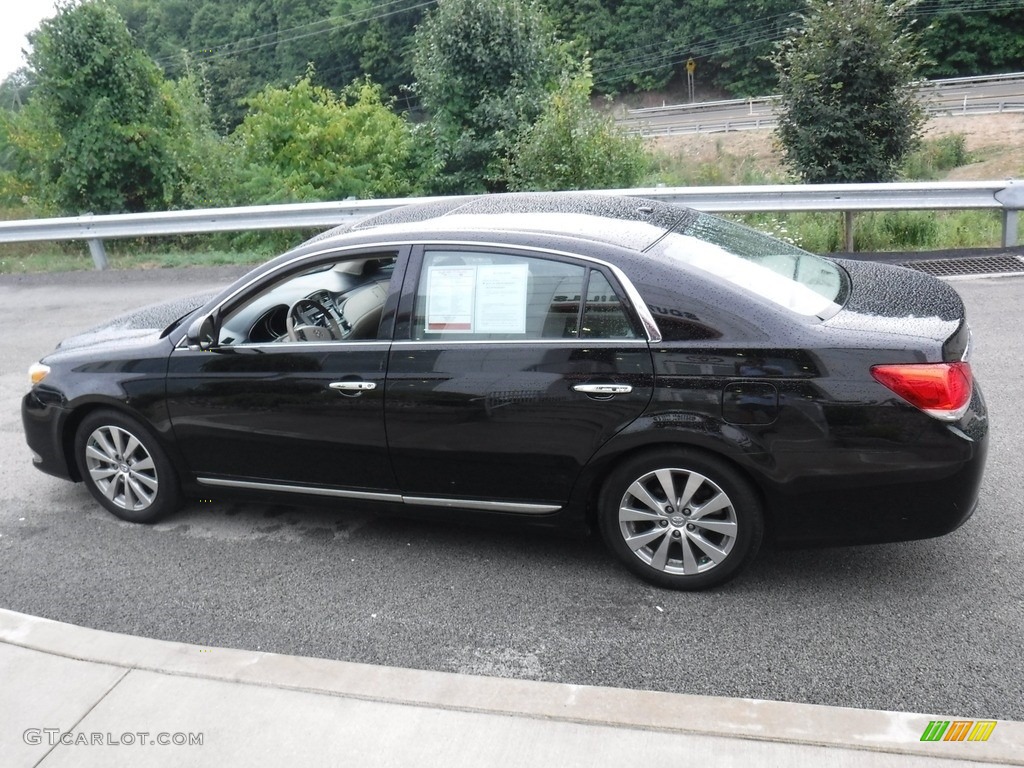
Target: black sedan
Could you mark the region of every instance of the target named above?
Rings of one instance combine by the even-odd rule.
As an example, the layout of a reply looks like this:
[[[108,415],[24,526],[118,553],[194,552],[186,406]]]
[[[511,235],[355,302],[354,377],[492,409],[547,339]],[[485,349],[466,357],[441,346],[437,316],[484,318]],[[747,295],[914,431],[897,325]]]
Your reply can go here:
[[[515,518],[546,526],[598,528],[611,551],[638,576],[668,588],[697,589],[724,582],[752,560],[765,535],[782,544],[886,542],[943,535],[960,526],[974,512],[987,449],[987,411],[968,362],[970,333],[959,296],[949,286],[919,273],[878,264],[824,259],[722,219],[654,201],[600,195],[540,194],[448,199],[400,208],[326,233],[255,270],[215,295],[143,310],[66,341],[31,369],[32,388],[22,401],[25,432],[39,470],[86,484],[99,503],[122,519],[146,523],[173,512],[185,497],[244,497],[304,504],[316,501],[476,519]]]

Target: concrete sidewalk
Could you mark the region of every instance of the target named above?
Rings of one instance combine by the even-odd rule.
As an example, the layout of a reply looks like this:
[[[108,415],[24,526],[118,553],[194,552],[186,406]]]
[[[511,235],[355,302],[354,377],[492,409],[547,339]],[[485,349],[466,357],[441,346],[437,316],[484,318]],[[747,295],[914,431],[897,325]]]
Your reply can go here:
[[[735,766],[928,766],[974,762],[997,765],[1024,765],[1024,722],[999,721],[987,741],[919,741],[930,721],[965,719],[972,713],[912,714],[740,699],[695,696],[469,676],[181,644],[102,632],[0,609],[0,764],[3,768],[125,766],[472,766],[622,766],[647,761],[668,765]]]

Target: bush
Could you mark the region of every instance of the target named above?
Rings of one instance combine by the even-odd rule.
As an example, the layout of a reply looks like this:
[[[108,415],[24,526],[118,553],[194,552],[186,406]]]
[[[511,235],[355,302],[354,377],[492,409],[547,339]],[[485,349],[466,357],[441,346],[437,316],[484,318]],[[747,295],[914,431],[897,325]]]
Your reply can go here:
[[[966,148],[966,136],[958,133],[943,136],[936,139],[926,140],[919,149],[909,155],[904,162],[901,171],[902,177],[909,180],[934,180],[942,178],[949,170],[969,164],[972,160]]]
[[[632,187],[649,168],[649,160],[641,139],[625,135],[615,124],[613,119],[594,110],[590,102],[592,82],[588,72],[584,71],[575,77],[565,76],[559,88],[548,97],[543,112],[535,123],[523,129],[512,151],[508,169],[509,188],[518,191],[545,191]]]
[[[564,51],[555,37],[552,25],[538,0],[445,0],[433,8],[414,36],[414,67],[416,90],[429,116],[429,135],[438,157],[438,169],[431,191],[439,194],[497,192],[506,189],[507,158],[522,130],[537,119],[548,94],[555,88],[565,63]]]
[[[917,146],[926,115],[912,86],[922,56],[905,23],[914,0],[845,0],[841,3],[824,0],[807,0],[809,11],[802,28],[789,35],[778,47],[779,94],[777,133],[783,147],[785,161],[805,183],[883,182],[895,180],[902,160]]]
[[[408,123],[383,102],[380,88],[368,80],[356,82],[337,96],[331,90],[311,84],[312,70],[287,89],[269,87],[250,100],[250,111],[233,135],[243,157],[241,191],[251,204],[407,196],[416,192],[423,169]]]

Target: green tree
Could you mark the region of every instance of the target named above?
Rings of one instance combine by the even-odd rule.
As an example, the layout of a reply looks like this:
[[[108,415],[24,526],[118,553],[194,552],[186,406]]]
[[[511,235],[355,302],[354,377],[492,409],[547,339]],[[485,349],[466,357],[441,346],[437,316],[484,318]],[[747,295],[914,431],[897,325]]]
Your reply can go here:
[[[414,80],[411,52],[416,25],[422,21],[425,11],[423,0],[405,0],[401,2],[383,3],[378,0],[335,0],[334,12],[336,30],[328,40],[331,51],[344,52],[354,61],[346,68],[340,64],[331,65],[324,56],[307,57],[315,63],[323,83],[336,88],[360,75],[371,77],[390,96],[408,98],[408,88]]]
[[[18,206],[27,203],[33,208],[48,212],[53,207],[48,194],[47,159],[56,155],[60,148],[60,137],[52,121],[36,104],[30,103],[18,111],[0,111],[0,204]]]
[[[338,200],[349,198],[397,197],[415,193],[422,166],[410,126],[383,101],[380,87],[367,80],[356,82],[337,96],[330,90],[312,83],[312,71],[287,89],[269,87],[250,100],[250,111],[233,135],[241,149],[244,168],[242,190],[251,203],[297,201]]]
[[[547,98],[543,111],[537,121],[522,131],[514,147],[509,165],[509,188],[519,191],[548,191],[630,187],[637,183],[650,165],[642,140],[624,134],[611,117],[597,112],[589,102],[593,83],[588,66],[579,74],[564,76],[559,88]]]
[[[907,14],[914,0],[845,0],[841,4],[823,0],[808,0],[802,28],[792,31],[778,48],[780,91],[778,135],[787,165],[807,183],[882,182],[895,179],[902,160],[918,145],[926,115],[911,86],[921,62],[921,53],[907,25]]]
[[[209,85],[209,101],[214,121],[225,133],[240,124],[246,100],[267,86],[286,87],[302,76],[310,62],[317,68],[315,82],[337,91],[362,75],[369,75],[391,96],[407,95],[403,88],[412,82],[411,61],[407,54],[415,27],[425,13],[423,0],[284,0],[112,0],[144,48],[162,65],[169,78],[183,76],[189,66],[200,66]]]
[[[552,25],[536,0],[441,0],[417,31],[415,38],[414,67],[417,92],[430,118],[429,127],[437,150],[441,172],[435,183],[435,191],[466,193],[504,190],[506,158],[522,127],[533,122],[539,115],[548,93],[555,88],[564,62],[563,50],[556,40]]]
[[[431,4],[420,0],[111,0],[143,48],[160,64],[168,78],[183,77],[189,65],[202,65],[211,90],[209,99],[215,122],[227,132],[244,117],[244,100],[268,85],[285,86],[301,75],[310,61],[317,67],[316,83],[337,90],[360,75],[369,75],[391,96],[409,99],[408,85],[413,82],[412,57],[414,30]],[[686,60],[692,56],[697,62],[698,94],[762,95],[776,92],[777,74],[770,61],[773,47],[792,22],[791,15],[805,6],[804,0],[542,0],[561,38],[573,42],[593,59],[595,89],[602,93],[659,89],[681,84]],[[917,16],[929,24],[920,39],[932,62],[922,71],[929,76],[968,75],[1020,70],[1024,64],[1024,17],[1010,0],[928,0],[922,3]]]
[[[775,90],[776,76],[768,58],[776,41],[780,39],[792,13],[802,6],[802,0],[584,0],[548,0],[547,6],[558,24],[560,34],[577,43],[593,57],[595,88],[602,93],[659,89],[683,79],[686,61],[692,57],[698,62],[697,81],[699,90],[705,92],[713,88],[740,95],[762,95]]]
[[[929,78],[980,75],[1024,70],[1024,8],[998,10],[994,3],[987,10],[984,4],[968,6],[954,0],[934,0],[929,4],[931,12],[927,18],[930,23],[922,32],[921,41],[930,56],[924,71]]]
[[[108,3],[98,0],[91,2],[66,2],[59,4],[57,16],[43,22],[35,35],[29,62],[37,79],[31,102],[37,109],[25,115],[43,127],[51,127],[58,138],[54,145],[44,145],[45,153],[32,158],[41,165],[47,201],[62,212],[75,213],[86,210],[98,212],[139,211],[165,207],[173,199],[174,163],[169,151],[160,73],[150,58],[135,46],[124,22]]]
[[[161,96],[167,117],[165,132],[173,139],[168,144],[168,152],[174,168],[173,206],[185,208],[204,208],[248,203],[238,186],[242,174],[240,153],[236,143],[223,136],[215,129],[213,116],[206,94],[206,83],[194,72],[190,72],[176,81],[166,81],[162,84]]]
[[[748,0],[739,3],[732,0],[701,0],[692,3],[680,29],[685,37],[675,37],[681,46],[689,45],[691,54],[699,64],[697,74],[698,82],[712,84],[736,96],[763,95],[776,92],[777,78],[772,61],[773,48],[793,21],[793,14],[804,6],[803,0]]]

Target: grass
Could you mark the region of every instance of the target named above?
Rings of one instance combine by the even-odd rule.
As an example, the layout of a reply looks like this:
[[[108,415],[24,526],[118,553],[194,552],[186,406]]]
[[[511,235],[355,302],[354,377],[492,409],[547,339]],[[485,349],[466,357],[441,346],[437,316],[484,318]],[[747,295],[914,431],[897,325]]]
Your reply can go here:
[[[197,266],[256,265],[306,239],[311,233],[307,231],[290,230],[253,233],[204,235],[132,240],[114,240],[105,242],[108,263],[111,269],[152,269]],[[44,272],[91,270],[96,267],[85,242],[61,243],[21,243],[0,245],[0,274],[20,274]],[[29,212],[14,209],[0,210],[0,221],[31,217]]]
[[[656,151],[652,153],[651,172],[639,183],[640,187],[669,186],[743,186],[787,183],[792,181],[782,169],[756,156],[740,156],[723,148],[722,142],[718,139],[710,152],[691,153],[686,146],[675,152]]]
[[[989,247],[1000,242],[1002,221],[998,212],[970,210],[945,212],[914,211],[858,213],[854,220],[854,250],[864,252],[905,251],[924,251],[957,248]],[[752,214],[734,217],[748,225],[815,253],[838,253],[844,249],[843,216],[839,213]]]
[[[253,265],[266,261],[268,253],[239,252],[219,250],[200,251],[168,250],[155,249],[131,253],[108,253],[108,264],[111,269],[151,269],[193,266]],[[49,248],[26,254],[5,254],[6,246],[0,246],[0,274],[23,274],[27,273],[90,270],[96,268],[87,248]]]
[[[266,260],[269,254],[247,252],[213,251],[155,250],[136,253],[108,254],[108,266],[114,269],[150,269],[195,266],[254,265]],[[50,249],[24,255],[8,255],[4,253],[4,248],[0,245],[0,274],[20,274],[40,272],[91,270],[96,268],[87,248],[78,253],[68,249],[64,250]]]
[[[1001,226],[998,211],[968,211],[947,212],[915,211],[860,213],[855,216],[854,245],[857,251],[911,251],[994,246],[1000,242]],[[755,185],[793,183],[774,153],[754,152],[741,156],[725,149],[720,139],[712,147],[704,146],[694,152],[686,143],[672,151],[655,152],[651,172],[643,183],[648,186],[700,186]],[[835,253],[844,249],[842,213],[762,213],[730,217],[815,253]],[[925,142],[904,161],[901,175],[905,180],[928,181],[945,178],[950,170],[973,162],[964,134],[948,134]]]
[[[908,156],[903,165],[902,174],[903,178],[921,181],[940,180],[951,170],[971,163],[973,159],[967,150],[965,134],[956,133],[925,141],[918,150]]]

